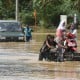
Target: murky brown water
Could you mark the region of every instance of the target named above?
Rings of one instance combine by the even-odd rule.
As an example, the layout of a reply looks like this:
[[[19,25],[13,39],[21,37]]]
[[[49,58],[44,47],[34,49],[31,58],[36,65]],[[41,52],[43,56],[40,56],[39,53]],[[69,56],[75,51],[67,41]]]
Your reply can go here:
[[[42,44],[43,43],[38,42],[40,43],[37,43],[34,41],[30,43],[24,42],[0,42],[0,80],[80,80],[80,62],[78,61],[71,61],[59,62],[55,62],[41,61],[43,62],[39,61],[38,60],[38,54],[36,53],[39,53],[39,49]]]

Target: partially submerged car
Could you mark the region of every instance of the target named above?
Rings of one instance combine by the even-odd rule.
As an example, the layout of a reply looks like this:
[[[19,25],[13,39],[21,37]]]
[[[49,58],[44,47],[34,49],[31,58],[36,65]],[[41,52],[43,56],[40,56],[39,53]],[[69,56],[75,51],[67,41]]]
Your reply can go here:
[[[7,41],[15,40],[13,41],[20,40],[24,40],[24,33],[22,31],[21,23],[15,20],[0,20],[0,40],[9,40]]]

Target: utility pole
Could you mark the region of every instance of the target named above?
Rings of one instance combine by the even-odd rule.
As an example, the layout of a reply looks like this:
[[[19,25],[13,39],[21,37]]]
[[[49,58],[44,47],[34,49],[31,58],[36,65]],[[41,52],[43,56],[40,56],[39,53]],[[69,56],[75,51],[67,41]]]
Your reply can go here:
[[[16,0],[16,8],[15,17],[18,22],[18,0]]]

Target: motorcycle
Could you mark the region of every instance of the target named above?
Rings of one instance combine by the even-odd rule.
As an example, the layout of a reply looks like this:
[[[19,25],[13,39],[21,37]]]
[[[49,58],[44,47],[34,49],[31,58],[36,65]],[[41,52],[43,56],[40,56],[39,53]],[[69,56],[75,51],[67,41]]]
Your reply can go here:
[[[67,49],[66,47],[64,54],[64,58],[67,60],[73,60],[74,56],[75,53],[76,55],[77,51],[77,44],[75,40],[73,39],[69,39],[66,44]]]
[[[75,40],[73,39],[69,39],[66,41],[65,39],[66,43],[66,47],[64,52],[63,55],[64,60],[71,61],[76,60],[80,61],[80,53],[77,52],[77,44]],[[58,56],[59,51],[57,49],[53,50],[47,47],[45,46],[47,45],[43,45],[40,50],[39,57],[39,61],[42,61],[44,59],[48,61],[56,61]]]

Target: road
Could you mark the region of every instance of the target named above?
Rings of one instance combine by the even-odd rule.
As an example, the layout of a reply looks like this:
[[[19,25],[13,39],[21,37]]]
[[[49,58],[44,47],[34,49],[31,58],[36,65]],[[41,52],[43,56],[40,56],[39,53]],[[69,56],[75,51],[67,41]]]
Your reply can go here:
[[[35,51],[30,51],[31,46],[30,48],[30,46],[31,44],[24,42],[0,42],[0,80],[80,80],[80,62],[78,61],[74,62],[76,61],[71,61],[59,62],[55,62],[41,61],[43,62],[39,61],[38,60],[38,54],[35,53]],[[33,47],[35,46],[34,44]]]

